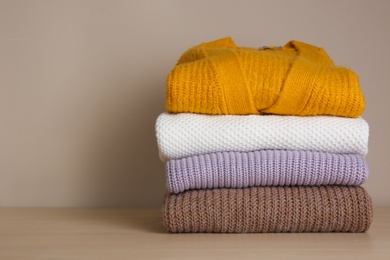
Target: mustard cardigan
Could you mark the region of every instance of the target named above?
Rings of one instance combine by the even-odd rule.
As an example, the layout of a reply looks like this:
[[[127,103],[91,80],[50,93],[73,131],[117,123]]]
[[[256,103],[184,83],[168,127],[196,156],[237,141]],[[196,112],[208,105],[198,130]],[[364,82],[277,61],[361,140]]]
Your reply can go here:
[[[168,112],[177,113],[185,112],[217,115],[226,114],[235,114],[239,115],[252,114],[270,114],[307,116],[312,115],[331,115],[347,117],[358,117],[363,113],[365,105],[364,97],[360,88],[357,75],[348,68],[336,66],[323,49],[312,45],[296,41],[291,41],[281,48],[265,48],[259,49],[244,47],[237,47],[232,39],[229,37],[206,43],[203,43],[190,49],[183,54],[168,77],[166,108]]]

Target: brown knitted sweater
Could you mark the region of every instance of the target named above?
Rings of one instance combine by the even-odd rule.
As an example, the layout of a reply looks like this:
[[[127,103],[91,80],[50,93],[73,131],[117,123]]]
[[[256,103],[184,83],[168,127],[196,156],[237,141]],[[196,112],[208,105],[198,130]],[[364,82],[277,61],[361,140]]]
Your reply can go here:
[[[192,190],[177,194],[167,194],[164,205],[164,224],[169,232],[216,232],[221,233],[230,232],[235,233],[258,232],[363,232],[368,229],[373,217],[373,212],[371,198],[362,187],[348,186],[296,186],[294,187],[257,187],[237,189]]]

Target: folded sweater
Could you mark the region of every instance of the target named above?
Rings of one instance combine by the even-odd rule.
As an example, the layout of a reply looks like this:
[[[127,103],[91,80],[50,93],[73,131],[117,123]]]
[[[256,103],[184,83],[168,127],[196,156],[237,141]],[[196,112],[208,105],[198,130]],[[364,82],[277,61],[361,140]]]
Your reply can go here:
[[[231,151],[244,152],[267,149],[286,150],[306,150],[336,153],[347,153],[365,155],[368,149],[368,140],[369,130],[367,122],[361,118],[347,118],[328,116],[305,117],[293,116],[282,116],[268,115],[264,116],[254,115],[230,115],[216,116],[185,113],[173,114],[163,113],[156,119],[156,133],[161,161],[165,161],[208,153]]]
[[[292,40],[280,48],[263,48],[259,49],[244,47],[237,47],[230,37],[223,39],[201,44],[190,49],[183,54],[168,77],[166,107],[169,112],[178,113],[225,114],[271,114],[294,115],[333,115],[347,117],[358,117],[363,113],[365,105],[364,97],[360,88],[357,75],[351,69],[336,66],[323,49],[312,45]]]
[[[368,167],[363,157],[355,154],[338,154],[321,152],[303,151],[275,150],[262,150],[251,152],[221,152],[188,157],[180,159],[171,160],[166,163],[166,169],[168,188],[168,192],[178,193],[192,189],[234,188],[241,188],[255,186],[273,186],[318,185],[360,185],[364,183],[368,176]]]
[[[167,194],[164,204],[164,224],[169,232],[205,232],[228,233],[279,232],[363,232],[368,229],[373,217],[373,211],[371,198],[363,188],[358,186],[296,186],[294,187],[257,187],[238,189],[227,189],[193,190],[177,194]]]

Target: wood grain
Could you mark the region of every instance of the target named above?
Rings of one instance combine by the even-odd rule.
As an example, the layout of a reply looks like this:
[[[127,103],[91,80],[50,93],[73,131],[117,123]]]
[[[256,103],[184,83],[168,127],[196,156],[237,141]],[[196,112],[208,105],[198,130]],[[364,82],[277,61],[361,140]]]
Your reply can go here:
[[[355,259],[390,259],[390,208],[376,208],[374,212],[374,221],[368,233],[325,233],[261,234],[168,234],[162,224],[162,215],[160,209],[90,209],[40,208],[0,208],[0,260],[17,259],[134,259],[290,259]]]

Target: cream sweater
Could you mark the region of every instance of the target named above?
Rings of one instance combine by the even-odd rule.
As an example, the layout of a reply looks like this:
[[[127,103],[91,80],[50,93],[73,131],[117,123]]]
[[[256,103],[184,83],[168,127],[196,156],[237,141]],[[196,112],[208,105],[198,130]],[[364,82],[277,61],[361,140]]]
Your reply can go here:
[[[369,126],[363,118],[347,118],[328,116],[305,117],[293,116],[259,115],[223,115],[219,116],[183,113],[175,114],[162,113],[156,120],[156,132],[160,159],[165,162],[171,159],[177,159],[206,153],[230,151],[245,152],[266,149],[289,150],[305,150],[366,155],[368,148]]]

